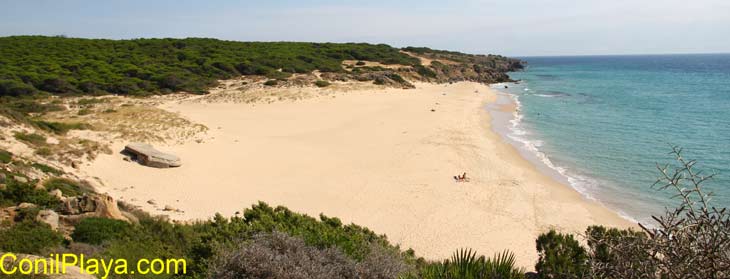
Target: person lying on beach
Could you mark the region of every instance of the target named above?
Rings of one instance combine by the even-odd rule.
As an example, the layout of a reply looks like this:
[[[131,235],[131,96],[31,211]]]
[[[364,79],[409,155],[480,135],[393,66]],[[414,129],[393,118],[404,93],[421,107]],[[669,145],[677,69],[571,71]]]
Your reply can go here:
[[[454,178],[456,181],[457,182],[469,182],[469,177],[468,179],[465,172],[461,175],[454,176]]]

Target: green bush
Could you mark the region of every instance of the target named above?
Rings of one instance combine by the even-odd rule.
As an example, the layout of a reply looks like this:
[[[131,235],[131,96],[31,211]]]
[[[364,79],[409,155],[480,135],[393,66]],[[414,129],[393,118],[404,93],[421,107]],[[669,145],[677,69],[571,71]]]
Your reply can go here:
[[[524,278],[524,271],[516,266],[514,255],[508,251],[496,255],[492,258],[487,258],[483,256],[478,256],[476,252],[469,249],[462,249],[457,251],[452,255],[451,259],[436,263],[429,264],[421,270],[418,278],[425,279],[519,279]]]
[[[265,82],[264,83],[265,86],[276,86],[278,84],[277,80],[275,80],[271,79],[273,80],[268,80]]]
[[[0,206],[13,206],[23,202],[32,203],[44,208],[54,208],[59,205],[60,201],[56,197],[49,195],[47,191],[40,189],[36,189],[32,183],[21,183],[13,179],[8,179],[5,189],[0,189]]]
[[[62,171],[47,165],[39,163],[33,163],[31,166],[45,173],[56,175],[58,176],[63,174],[64,172]]]
[[[76,227],[71,237],[74,241],[79,242],[98,245],[110,240],[115,239],[127,233],[130,229],[130,225],[124,221],[102,218],[85,218]]]
[[[581,278],[587,273],[589,269],[587,251],[569,234],[560,234],[552,230],[547,233],[541,234],[536,241],[539,258],[535,268],[540,278]]]
[[[323,80],[317,80],[315,83],[316,86],[322,88],[322,87],[326,87],[330,85],[331,85],[330,82]]]
[[[81,116],[86,115],[93,113],[93,110],[86,108],[82,109],[80,109],[77,113],[77,115]]]
[[[63,243],[63,235],[52,230],[49,225],[33,221],[24,221],[5,228],[0,227],[0,251],[20,253],[31,254],[39,254],[46,250],[58,247]]]
[[[6,164],[12,161],[13,155],[11,152],[4,150],[0,149],[0,163],[4,163]]]
[[[71,130],[84,130],[89,128],[89,125],[84,123],[73,123],[51,122],[39,120],[33,122],[36,126],[43,130],[62,135],[66,133]]]
[[[36,90],[32,86],[17,80],[2,80],[0,83],[0,96],[13,96],[15,97],[27,95],[34,93]]]
[[[417,73],[423,77],[428,78],[436,78],[437,76],[436,72],[424,66],[420,65],[419,65],[414,66],[414,67]]]
[[[340,278],[358,278],[355,262],[336,249],[319,249],[306,245],[303,240],[281,233],[276,232],[269,234],[256,235],[249,241],[244,242],[228,250],[224,250],[216,257],[217,261],[211,269],[209,278],[226,279],[251,278],[311,278],[315,279]]]
[[[48,156],[52,155],[52,150],[51,152],[50,148],[44,147],[40,147],[42,148],[38,148],[34,153],[41,156]]]
[[[266,74],[265,75],[265,76],[272,79],[281,80],[285,80],[292,76],[292,74],[288,72],[272,71]]]
[[[63,178],[52,178],[43,183],[45,188],[49,191],[57,189],[61,191],[64,195],[70,197],[82,195],[86,193],[90,193],[92,191],[88,187],[77,182],[69,179]]]
[[[394,73],[390,73],[386,75],[388,76],[387,77],[399,83],[405,83],[406,81],[403,77],[398,74]]]
[[[14,135],[15,138],[21,141],[32,144],[33,145],[44,145],[46,142],[46,137],[40,134],[34,133],[16,132]]]

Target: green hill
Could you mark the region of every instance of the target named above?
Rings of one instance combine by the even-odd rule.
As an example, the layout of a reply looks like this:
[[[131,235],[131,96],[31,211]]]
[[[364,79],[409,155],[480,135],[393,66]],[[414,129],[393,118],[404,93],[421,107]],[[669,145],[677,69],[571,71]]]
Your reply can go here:
[[[112,40],[33,36],[0,37],[0,96],[22,96],[37,92],[91,94],[132,94],[183,91],[201,93],[221,79],[242,75],[263,75],[272,78],[284,79],[294,73],[307,73],[317,70],[323,72],[346,73],[341,63],[345,60],[364,60],[388,64],[397,64],[407,66],[416,66],[423,72],[419,59],[401,52],[400,49],[383,44],[347,43],[265,42],[240,42],[201,38]],[[515,60],[499,56],[489,56],[490,65],[484,64],[481,69],[496,65],[513,65]],[[494,69],[498,73],[509,69]]]

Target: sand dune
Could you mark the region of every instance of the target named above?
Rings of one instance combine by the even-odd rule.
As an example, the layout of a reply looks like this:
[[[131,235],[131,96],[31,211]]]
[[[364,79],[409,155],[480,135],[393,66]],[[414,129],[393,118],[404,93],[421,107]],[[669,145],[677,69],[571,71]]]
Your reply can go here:
[[[555,227],[567,232],[582,232],[590,223],[627,227],[629,223],[603,207],[582,198],[578,193],[540,173],[490,129],[489,115],[483,107],[497,97],[488,87],[474,83],[458,83],[450,85],[417,84],[417,90],[377,89],[328,94],[324,97],[257,105],[238,103],[169,102],[162,107],[210,128],[207,141],[158,147],[181,156],[183,167],[171,169],[155,169],[124,161],[119,154],[102,155],[83,171],[104,181],[105,191],[120,199],[178,220],[209,218],[217,212],[230,216],[260,200],[315,216],[321,213],[366,226],[424,257],[432,259],[448,257],[457,248],[470,247],[489,255],[507,249],[515,251],[520,265],[531,269],[537,257],[533,242],[539,233]],[[453,176],[465,172],[472,180],[467,183],[455,183]],[[184,210],[184,214],[159,211],[165,204]],[[113,149],[120,150],[125,142],[117,142]],[[147,204],[150,199],[156,200],[156,205]]]

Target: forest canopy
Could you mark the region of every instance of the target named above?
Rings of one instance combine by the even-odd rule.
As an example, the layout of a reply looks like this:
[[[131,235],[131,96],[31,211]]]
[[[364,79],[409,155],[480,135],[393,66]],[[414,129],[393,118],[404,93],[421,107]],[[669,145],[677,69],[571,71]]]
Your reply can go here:
[[[360,60],[375,61],[384,64],[420,65],[419,60],[385,44],[347,43],[265,42],[241,42],[202,38],[113,40],[36,36],[14,36],[0,38],[0,96],[24,96],[39,92],[47,92],[53,94],[134,94],[182,91],[201,93],[221,79],[242,75],[264,75],[275,79],[293,73],[308,73],[314,70],[325,72],[343,72],[342,60]]]

